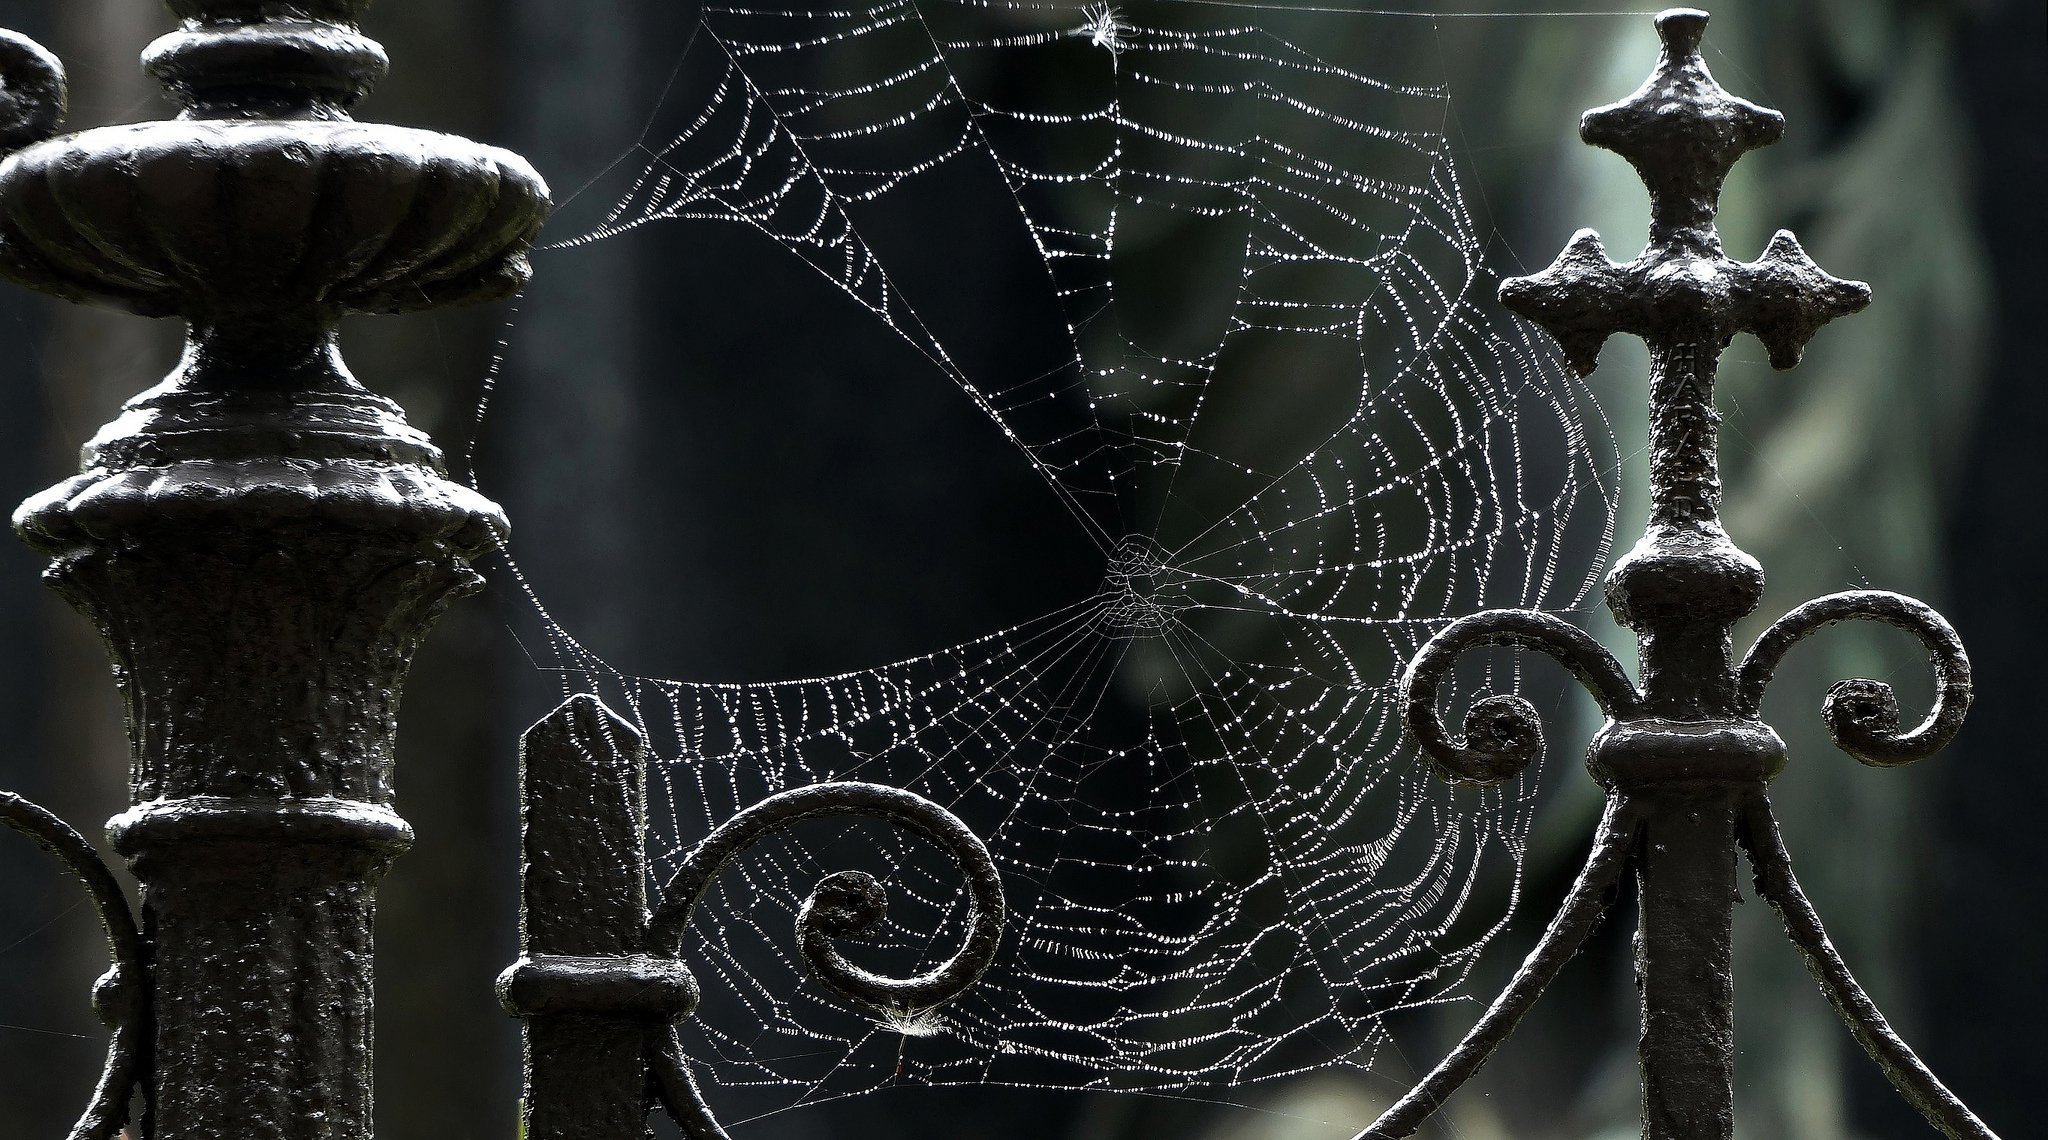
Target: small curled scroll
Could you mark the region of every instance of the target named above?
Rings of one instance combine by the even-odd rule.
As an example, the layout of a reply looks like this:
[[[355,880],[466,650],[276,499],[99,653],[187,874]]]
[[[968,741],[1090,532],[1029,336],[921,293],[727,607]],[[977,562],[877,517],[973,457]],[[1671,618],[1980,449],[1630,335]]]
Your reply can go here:
[[[1891,625],[1913,635],[1927,652],[1935,675],[1936,701],[1926,719],[1909,731],[1901,731],[1897,696],[1889,685],[1871,678],[1840,681],[1830,688],[1823,707],[1824,719],[1834,745],[1866,765],[1891,768],[1924,759],[1945,747],[1959,730],[1973,696],[1970,663],[1957,633],[1936,611],[1915,599],[1886,591],[1852,591],[1822,597],[1794,609],[1771,626],[1757,641],[1740,666],[1738,682],[1743,714],[1757,717],[1766,687],[1790,647],[1831,624],[1852,620],[1869,620]]]
[[[950,1001],[975,983],[992,964],[1000,939],[1006,906],[999,874],[987,848],[960,819],[935,803],[909,791],[870,783],[837,781],[776,794],[741,813],[717,829],[688,854],[663,891],[663,900],[649,923],[651,952],[680,955],[683,935],[692,912],[721,867],[740,852],[803,821],[832,817],[855,817],[886,822],[930,840],[945,851],[966,877],[969,896],[966,938],[951,959],[922,974],[902,979],[879,975],[851,963],[836,949],[836,940],[866,938],[879,931],[887,910],[881,883],[863,872],[839,872],[826,877],[805,901],[796,926],[804,964],[821,984],[848,1002],[878,1017],[898,1017],[927,1011]]]
[[[67,106],[67,83],[64,69],[57,57],[28,37],[0,28],[0,157],[56,135]]]
[[[1541,724],[1534,706],[1520,696],[1494,695],[1476,702],[1465,715],[1463,740],[1452,740],[1438,717],[1437,705],[1440,686],[1462,652],[1482,646],[1510,646],[1538,650],[1556,660],[1585,686],[1609,718],[1633,716],[1640,704],[1639,695],[1615,658],[1588,634],[1550,614],[1525,610],[1489,610],[1462,618],[1443,629],[1419,651],[1402,677],[1399,698],[1406,728],[1441,778],[1455,784],[1485,786],[1501,783],[1522,772],[1543,750]]]
[[[143,1077],[148,1009],[146,961],[137,925],[121,888],[95,850],[79,833],[48,811],[16,795],[0,792],[0,822],[29,838],[64,863],[83,884],[101,920],[111,948],[113,966],[96,985],[92,1002],[97,1013],[114,1033],[102,1075],[88,1107],[69,1134],[69,1140],[113,1140],[127,1123],[130,1095]]]

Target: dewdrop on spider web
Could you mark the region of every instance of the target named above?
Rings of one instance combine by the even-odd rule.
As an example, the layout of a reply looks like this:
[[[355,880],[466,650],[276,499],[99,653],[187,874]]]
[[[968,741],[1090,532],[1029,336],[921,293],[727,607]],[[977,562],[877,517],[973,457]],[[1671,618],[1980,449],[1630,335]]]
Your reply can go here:
[[[1127,38],[1135,29],[1133,25],[1124,22],[1118,9],[1105,0],[1105,2],[1083,6],[1081,13],[1085,22],[1073,35],[1088,37],[1092,45],[1106,49],[1114,58],[1129,46]]]
[[[905,343],[1008,441],[990,459],[1039,478],[1074,514],[1072,592],[1048,591],[1047,609],[994,607],[934,644],[904,644],[843,674],[740,683],[631,678],[662,763],[653,827],[666,872],[697,842],[697,817],[743,810],[750,789],[859,778],[913,789],[988,823],[1016,931],[968,1004],[932,1011],[924,998],[884,1000],[850,1023],[834,1003],[774,1003],[776,1031],[819,1048],[756,1052],[756,1003],[730,1002],[693,1017],[692,1057],[720,1083],[772,1085],[794,1099],[978,1079],[984,1060],[1057,1087],[1231,1088],[1325,1066],[1366,1070],[1390,1014],[1455,998],[1469,964],[1507,920],[1463,884],[1519,867],[1531,788],[1458,799],[1401,758],[1391,676],[1432,622],[1484,603],[1572,609],[1593,585],[1557,572],[1567,528],[1606,508],[1598,406],[1486,308],[1485,241],[1457,180],[1432,53],[1392,53],[1385,76],[1340,69],[1324,58],[1339,44],[1291,41],[1296,16],[1266,28],[1267,8],[1178,8],[1172,32],[1141,24],[1131,0],[988,0],[989,17],[926,27],[927,6],[752,7],[709,8],[702,29],[731,50],[694,55],[710,97],[678,99],[629,161],[605,233],[667,221],[745,222],[868,312],[877,353]],[[1042,283],[1022,358],[965,365],[956,336],[980,345],[978,319],[949,305],[947,283],[917,276],[918,246],[950,232],[919,218],[973,175],[982,188],[956,221],[964,235],[1004,218],[999,272]],[[794,849],[738,866],[709,905],[730,924],[731,962],[767,964],[788,952],[750,917],[801,895],[823,854]],[[911,880],[886,936],[919,946],[958,905],[949,877],[911,837],[876,835],[876,857]],[[1256,376],[1267,353],[1300,354],[1302,414],[1225,426],[1231,410],[1267,408]],[[1225,243],[1198,259],[1130,249],[1131,197],[1141,191],[1159,243],[1186,222]],[[599,686],[623,679],[564,632],[551,636],[565,666]],[[1279,979],[1239,968],[1246,946],[1298,946]],[[1129,299],[1172,347],[1148,349],[1104,302]],[[1078,55],[1107,53],[1114,81],[1074,83]],[[1218,303],[1179,317],[1155,302],[1185,297]],[[1129,50],[1146,73],[1119,76]]]

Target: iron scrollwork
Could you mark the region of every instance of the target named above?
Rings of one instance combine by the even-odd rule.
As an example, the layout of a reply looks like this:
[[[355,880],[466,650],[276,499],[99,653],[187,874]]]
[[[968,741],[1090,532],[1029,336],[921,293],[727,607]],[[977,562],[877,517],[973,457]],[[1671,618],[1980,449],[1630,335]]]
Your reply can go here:
[[[0,823],[29,838],[64,864],[83,886],[101,922],[109,944],[112,965],[95,986],[92,1006],[113,1034],[100,1079],[88,1106],[69,1134],[69,1140],[114,1140],[129,1121],[131,1097],[139,1087],[148,1101],[148,1069],[149,978],[146,948],[125,894],[97,851],[74,829],[47,810],[13,793],[0,792]]]
[[[523,746],[527,857],[525,957],[500,977],[500,994],[509,1010],[528,1020],[528,1135],[534,1140],[638,1140],[649,1105],[646,1088],[693,1140],[727,1140],[683,1053],[676,1025],[696,1009],[700,990],[681,960],[690,918],[722,868],[752,846],[812,820],[848,818],[885,823],[933,843],[963,876],[967,893],[966,931],[957,951],[943,963],[907,979],[880,975],[849,961],[836,944],[877,933],[888,912],[884,885],[865,872],[832,872],[816,885],[799,911],[795,931],[801,958],[812,978],[844,1004],[879,1019],[917,1016],[954,1000],[982,978],[996,956],[1007,910],[1000,876],[987,846],[946,808],[907,790],[860,782],[829,782],[774,794],[723,823],[685,855],[650,913],[645,904],[644,808],[645,744],[634,729],[591,696],[578,696],[530,730]]]
[[[808,821],[842,816],[884,822],[923,837],[938,846],[964,875],[968,892],[967,932],[959,949],[942,964],[908,979],[891,978],[865,969],[844,958],[835,942],[865,938],[879,932],[888,910],[883,884],[866,872],[839,871],[822,878],[802,905],[796,925],[800,954],[811,976],[846,1003],[880,1019],[914,1016],[947,1004],[976,983],[992,964],[1000,942],[1006,906],[999,874],[988,848],[962,821],[932,801],[905,790],[865,782],[832,782],[781,792],[749,808],[714,830],[689,853],[665,887],[649,924],[649,946],[658,953],[680,957],[689,919],[722,867],[754,844]],[[700,1140],[728,1140],[693,1079],[673,1028],[653,1061],[662,1101],[679,1124]]]
[[[1578,679],[1610,718],[1634,716],[1640,705],[1639,695],[1613,655],[1588,634],[1550,614],[1534,611],[1492,610],[1460,618],[1434,636],[1414,658],[1402,677],[1398,698],[1406,730],[1442,779],[1455,784],[1490,786],[1515,777],[1543,752],[1541,722],[1532,704],[1522,697],[1506,694],[1491,695],[1474,703],[1464,716],[1464,739],[1453,739],[1445,729],[1438,710],[1439,693],[1461,654],[1487,645],[1532,649],[1552,657]]]
[[[1946,747],[1959,731],[1973,696],[1970,664],[1958,634],[1940,614],[1917,600],[1887,591],[1851,591],[1821,597],[1790,611],[1760,635],[1737,671],[1744,714],[1757,717],[1764,693],[1778,665],[1792,646],[1830,625],[1853,620],[1873,621],[1898,628],[1914,636],[1925,650],[1935,675],[1935,703],[1925,719],[1911,730],[1900,731],[1900,706],[1891,687],[1882,681],[1861,678],[1841,681],[1831,686],[1823,708],[1823,719],[1835,746],[1864,764],[1876,767],[1896,767],[1928,758]]]
[[[67,77],[60,59],[27,36],[0,28],[0,157],[56,135],[67,106]]]
[[[1788,937],[1847,1027],[1904,1098],[1947,1137],[1995,1140],[1995,1136],[1898,1037],[1850,973],[1796,879],[1765,790],[1785,764],[1784,744],[1760,716],[1763,692],[1790,647],[1823,628],[1849,619],[1888,623],[1917,637],[1934,668],[1936,701],[1922,723],[1903,730],[1896,694],[1882,682],[1858,678],[1831,687],[1822,714],[1834,744],[1867,765],[1890,768],[1929,757],[1953,740],[1972,698],[1969,661],[1953,628],[1924,603],[1880,590],[1832,594],[1792,610],[1763,633],[1739,666],[1731,664],[1730,630],[1762,597],[1762,567],[1733,544],[1717,517],[1720,492],[1712,392],[1719,352],[1738,331],[1763,340],[1775,368],[1790,368],[1819,327],[1868,303],[1868,286],[1828,276],[1782,231],[1755,262],[1737,263],[1722,253],[1714,218],[1722,180],[1742,153],[1778,139],[1783,117],[1722,91],[1699,56],[1707,14],[1678,8],[1656,17],[1664,54],[1652,76],[1627,100],[1586,113],[1581,137],[1627,157],[1651,192],[1651,242],[1634,262],[1610,262],[1596,234],[1582,230],[1547,271],[1503,283],[1503,303],[1549,330],[1578,372],[1590,371],[1608,335],[1633,332],[1650,344],[1650,524],[1606,580],[1608,608],[1638,638],[1640,689],[1592,638],[1550,614],[1493,610],[1450,623],[1417,654],[1401,684],[1407,734],[1440,776],[1455,784],[1495,784],[1519,774],[1543,747],[1534,707],[1517,696],[1492,695],[1471,706],[1462,739],[1452,739],[1439,718],[1438,691],[1461,653],[1483,644],[1534,648],[1560,661],[1592,694],[1609,719],[1593,740],[1586,763],[1609,797],[1589,858],[1558,913],[1508,986],[1451,1053],[1357,1140],[1408,1137],[1480,1068],[1597,924],[1624,869],[1634,867],[1643,918],[1636,949],[1642,1014],[1643,1134],[1647,1140],[1727,1140],[1733,1135],[1732,905],[1737,852],[1748,855],[1759,894],[1781,915]]]

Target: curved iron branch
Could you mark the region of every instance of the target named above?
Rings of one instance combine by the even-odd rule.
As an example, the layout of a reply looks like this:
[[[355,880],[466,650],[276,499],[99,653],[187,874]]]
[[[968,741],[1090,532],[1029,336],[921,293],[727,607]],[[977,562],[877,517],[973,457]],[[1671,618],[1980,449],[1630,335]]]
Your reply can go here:
[[[0,28],[0,157],[56,135],[67,106],[67,83],[64,69],[57,57],[28,37]]]
[[[957,817],[928,799],[901,789],[861,782],[836,782],[778,793],[741,813],[717,829],[688,854],[665,888],[648,930],[652,952],[679,956],[689,916],[724,863],[764,839],[808,820],[846,816],[883,821],[926,838],[943,849],[965,875],[969,892],[968,931],[960,948],[947,962],[906,980],[879,975],[849,962],[837,949],[835,940],[867,938],[879,930],[886,915],[886,898],[879,882],[863,872],[837,872],[820,881],[802,907],[797,924],[802,957],[811,973],[836,995],[878,1017],[901,1017],[930,1010],[960,995],[984,974],[995,957],[1006,909],[999,873],[986,846]]]
[[[1959,729],[1973,697],[1969,659],[1956,632],[1936,611],[1915,599],[1885,591],[1851,591],[1819,598],[1789,612],[1761,635],[1740,666],[1738,686],[1744,714],[1755,718],[1772,675],[1791,646],[1829,625],[1850,620],[1870,620],[1893,626],[1913,635],[1927,652],[1935,674],[1936,703],[1924,721],[1909,731],[1900,731],[1900,709],[1891,686],[1871,678],[1840,681],[1830,688],[1822,711],[1834,745],[1868,766],[1894,767],[1922,760],[1946,747]]]
[[[1868,1056],[1879,1066],[1895,1089],[1938,1130],[1953,1140],[1998,1140],[1997,1136],[1948,1089],[1890,1026],[1887,1020],[1857,982],[1826,933],[1817,912],[1796,881],[1781,834],[1767,799],[1760,793],[1746,801],[1739,835],[1754,868],[1757,891],[1779,914],[1788,935],[1826,997]]]
[[[823,878],[804,903],[796,922],[801,956],[814,978],[841,998],[877,1017],[907,1016],[935,1008],[963,993],[987,971],[998,947],[1006,906],[998,871],[986,846],[953,813],[913,792],[871,783],[835,782],[783,792],[762,801],[723,824],[687,854],[648,924],[652,952],[680,957],[686,924],[715,876],[728,861],[760,841],[806,821],[831,817],[852,817],[883,821],[923,837],[941,847],[963,872],[970,892],[966,939],[953,957],[931,970],[904,980],[876,974],[850,962],[838,951],[835,940],[867,938],[879,930],[886,915],[886,896],[879,882],[864,872],[837,872]],[[656,1095],[690,1140],[730,1140],[705,1101],[672,1025],[652,1038],[649,1058]]]
[[[1456,620],[1433,637],[1414,658],[1401,679],[1399,700],[1406,728],[1441,778],[1453,783],[1484,786],[1504,782],[1522,772],[1543,750],[1541,724],[1534,706],[1520,696],[1498,695],[1479,700],[1465,713],[1463,740],[1452,740],[1438,716],[1437,703],[1440,686],[1462,652],[1482,646],[1508,646],[1538,650],[1556,660],[1581,682],[1610,718],[1633,716],[1641,703],[1635,688],[1612,655],[1588,634],[1550,614],[1525,610],[1489,610]]]
[[[680,1039],[672,1026],[656,1037],[650,1060],[655,1095],[688,1140],[731,1140],[729,1135],[711,1112],[681,1047]]]
[[[1428,1074],[1354,1140],[1395,1140],[1412,1135],[1465,1081],[1474,1076],[1579,950],[1605,914],[1610,891],[1619,878],[1636,840],[1642,813],[1624,797],[1610,797],[1586,863],[1549,926],[1507,986],[1460,1043]]]
[[[114,1033],[101,1079],[85,1112],[70,1132],[70,1140],[114,1140],[128,1120],[129,1095],[142,1078],[148,1003],[146,961],[138,928],[123,891],[97,852],[76,830],[38,805],[11,793],[0,792],[0,822],[29,838],[65,864],[85,888],[99,916],[109,942],[113,965],[94,988],[94,1009]]]

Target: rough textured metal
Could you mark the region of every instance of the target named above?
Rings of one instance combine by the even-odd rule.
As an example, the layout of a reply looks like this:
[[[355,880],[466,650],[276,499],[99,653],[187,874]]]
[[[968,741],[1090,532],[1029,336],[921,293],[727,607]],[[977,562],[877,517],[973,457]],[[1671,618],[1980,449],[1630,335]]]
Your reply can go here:
[[[651,916],[646,908],[644,834],[645,743],[636,731],[594,697],[579,694],[536,725],[522,743],[522,788],[525,841],[523,957],[500,977],[500,999],[527,1024],[526,1136],[531,1140],[641,1140],[651,1091],[692,1140],[727,1140],[690,1069],[672,1025],[697,1007],[698,988],[681,961],[689,918],[722,867],[760,841],[810,820],[850,817],[886,823],[923,837],[943,850],[965,876],[969,902],[963,944],[947,962],[909,979],[890,978],[862,968],[840,954],[834,942],[871,934],[887,915],[882,884],[861,872],[826,875],[801,907],[796,925],[800,955],[816,981],[843,1001],[875,1017],[910,1016],[942,1006],[974,984],[988,969],[999,945],[1006,905],[994,858],[963,822],[938,805],[909,791],[858,782],[827,783],[776,794],[722,824],[686,855]]]
[[[941,965],[908,979],[889,978],[852,964],[837,951],[835,940],[858,939],[878,930],[886,915],[886,896],[879,882],[864,872],[836,872],[818,883],[798,913],[799,953],[814,979],[845,1002],[879,1018],[902,1018],[933,1010],[957,997],[980,979],[994,960],[1007,912],[999,873],[987,848],[957,817],[929,800],[905,790],[861,782],[837,782],[796,789],[771,796],[718,827],[688,853],[663,890],[663,900],[650,921],[650,945],[658,950],[679,954],[689,918],[720,869],[733,858],[768,837],[815,819],[847,817],[886,822],[937,844],[963,873],[968,891],[967,931],[958,950]],[[666,1108],[691,1140],[730,1140],[706,1101],[672,1030],[653,1059],[656,1087]]]
[[[1853,620],[1875,621],[1912,633],[1926,651],[1935,673],[1936,702],[1920,725],[1901,732],[1899,703],[1889,684],[1869,679],[1842,681],[1831,687],[1823,708],[1824,720],[1835,746],[1867,765],[1890,768],[1924,759],[1946,747],[1960,728],[1973,696],[1970,665],[1958,634],[1937,612],[1917,600],[1886,591],[1850,591],[1815,599],[1787,613],[1758,638],[1739,667],[1739,683],[1743,713],[1758,716],[1763,694],[1778,664],[1793,645],[1830,625]]]
[[[148,66],[186,108],[180,120],[95,130],[26,146],[0,165],[0,275],[61,297],[187,321],[186,355],[169,379],[133,400],[84,450],[83,472],[23,504],[16,529],[53,560],[47,579],[103,631],[128,708],[133,805],[110,829],[143,884],[143,933],[152,951],[156,1138],[356,1139],[370,1135],[374,884],[411,835],[393,807],[393,738],[401,683],[413,651],[444,605],[479,582],[469,563],[501,542],[506,523],[495,504],[446,478],[440,454],[391,402],[364,389],[339,360],[334,327],[343,316],[505,297],[527,279],[525,251],[547,208],[544,184],[517,156],[428,132],[351,122],[347,110],[383,72],[383,54],[355,25],[364,1],[177,0],[182,26],[149,49]],[[0,103],[0,138],[42,133],[44,119]],[[11,93],[36,61],[0,45],[0,76]]]
[[[1903,1095],[1949,1136],[1992,1136],[1898,1040],[1848,974],[1791,876],[1763,790],[1786,763],[1783,741],[1758,718],[1764,687],[1790,646],[1831,623],[1859,618],[1892,624],[1916,636],[1934,662],[1937,703],[1923,724],[1902,732],[1895,694],[1878,680],[1848,680],[1831,689],[1824,715],[1836,745],[1869,765],[1892,766],[1928,757],[1954,736],[1972,696],[1968,662],[1953,629],[1921,602],[1881,592],[1838,594],[1802,606],[1772,626],[1737,668],[1729,632],[1762,598],[1763,571],[1722,529],[1713,390],[1719,354],[1737,332],[1756,334],[1779,369],[1792,367],[1819,327],[1868,303],[1868,287],[1825,275],[1783,230],[1753,263],[1725,256],[1714,225],[1719,189],[1736,159],[1782,135],[1781,116],[1723,92],[1699,57],[1706,14],[1677,8],[1656,17],[1663,53],[1653,75],[1627,100],[1586,113],[1581,137],[1626,157],[1650,190],[1650,241],[1627,265],[1610,261],[1597,234],[1582,230],[1546,271],[1503,283],[1502,302],[1551,331],[1575,369],[1590,372],[1606,337],[1623,331],[1650,345],[1650,513],[1644,536],[1607,577],[1606,598],[1615,618],[1637,635],[1640,691],[1592,638],[1545,614],[1494,611],[1453,622],[1418,653],[1402,683],[1407,730],[1439,773],[1458,783],[1496,783],[1518,774],[1542,748],[1535,709],[1517,697],[1494,696],[1474,704],[1457,739],[1438,720],[1437,691],[1462,652],[1482,644],[1530,647],[1556,658],[1591,692],[1609,718],[1588,749],[1588,768],[1610,794],[1609,812],[1586,871],[1525,968],[1450,1057],[1360,1138],[1406,1137],[1484,1062],[1599,917],[1587,884],[1612,879],[1618,819],[1627,821],[1642,908],[1636,962],[1640,989],[1643,1135],[1649,1140],[1729,1140],[1734,1123],[1732,932],[1738,838],[1748,845],[1760,887],[1845,1021]]]
[[[850,963],[835,948],[835,940],[858,939],[877,931],[886,916],[886,897],[879,883],[864,872],[840,872],[828,876],[815,887],[799,912],[797,927],[801,957],[814,978],[844,1000],[879,1017],[905,1017],[937,1008],[971,987],[988,970],[999,944],[1007,908],[1000,877],[987,847],[958,818],[924,797],[902,789],[861,782],[833,782],[779,793],[747,809],[713,831],[690,852],[663,889],[662,902],[650,921],[650,944],[660,951],[679,954],[687,921],[719,870],[732,858],[770,836],[812,820],[845,816],[884,822],[919,835],[939,847],[963,874],[968,891],[967,931],[957,952],[936,967],[909,979],[886,978]]]
[[[584,988],[610,988],[604,973],[629,968],[646,947],[647,867],[644,850],[646,745],[636,730],[589,695],[575,696],[529,730],[522,741],[521,772],[524,868],[522,887],[522,959],[499,978],[501,1000],[526,1023],[525,1135],[532,1140],[642,1140],[650,1107],[647,1070],[650,1031],[665,1028],[673,1011],[658,1008],[597,1009]],[[554,975],[553,994],[532,992],[535,973]],[[563,958],[580,959],[586,966],[571,974],[560,969]]]
[[[54,55],[27,37],[0,29],[0,156],[54,136],[65,113],[68,93],[64,67]]]
[[[1401,677],[1398,699],[1405,729],[1441,778],[1453,783],[1487,787],[1514,778],[1543,752],[1541,720],[1528,700],[1512,695],[1495,695],[1475,703],[1465,716],[1463,739],[1453,740],[1438,719],[1439,690],[1459,655],[1484,645],[1531,648],[1554,658],[1585,686],[1609,717],[1640,715],[1641,697],[1614,657],[1588,634],[1551,615],[1532,611],[1492,610],[1459,619],[1433,637],[1417,655]]]
[[[1861,987],[1829,939],[1816,911],[1796,881],[1777,823],[1764,796],[1756,794],[1745,803],[1742,842],[1754,868],[1757,892],[1778,912],[1790,938],[1829,1001],[1860,1044],[1904,1097],[1946,1136],[1958,1139],[1987,1140],[1995,1134],[1931,1072],[1895,1031]]]

